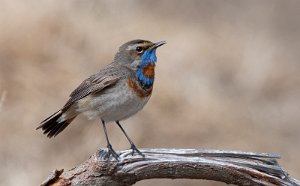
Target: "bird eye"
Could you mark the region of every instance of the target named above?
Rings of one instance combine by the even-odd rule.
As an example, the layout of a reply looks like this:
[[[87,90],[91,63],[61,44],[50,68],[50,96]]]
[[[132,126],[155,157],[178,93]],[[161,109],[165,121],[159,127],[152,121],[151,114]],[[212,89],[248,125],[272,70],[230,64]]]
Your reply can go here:
[[[136,47],[136,51],[139,53],[142,53],[143,52],[143,48],[141,47]]]

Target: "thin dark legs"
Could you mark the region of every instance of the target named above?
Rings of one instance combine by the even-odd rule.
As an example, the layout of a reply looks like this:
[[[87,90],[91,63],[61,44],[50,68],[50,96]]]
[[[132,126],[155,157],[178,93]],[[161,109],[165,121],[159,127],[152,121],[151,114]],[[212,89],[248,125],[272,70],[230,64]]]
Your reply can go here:
[[[119,156],[112,147],[112,146],[109,140],[106,127],[105,122],[106,121],[102,120],[101,119],[103,127],[107,143],[108,154],[108,158],[109,158],[111,154],[117,161],[119,157]],[[120,121],[116,121],[116,123],[119,127],[123,133],[125,135],[131,146],[132,152],[132,156],[136,152],[140,155],[144,157],[144,153],[143,155],[136,147],[123,128],[119,122]]]
[[[131,146],[132,151],[132,155],[134,155],[134,152],[136,152],[140,155],[144,157],[144,153],[143,155],[136,147],[132,141],[126,133],[125,131],[119,122],[120,121],[116,121],[116,123],[119,127],[123,133],[125,135]]]
[[[109,158],[111,154],[117,161],[119,156],[118,155],[112,147],[112,145],[111,145],[108,137],[107,130],[105,124],[106,123],[102,120],[101,119],[103,127],[105,134],[107,143],[108,153],[108,158]]]

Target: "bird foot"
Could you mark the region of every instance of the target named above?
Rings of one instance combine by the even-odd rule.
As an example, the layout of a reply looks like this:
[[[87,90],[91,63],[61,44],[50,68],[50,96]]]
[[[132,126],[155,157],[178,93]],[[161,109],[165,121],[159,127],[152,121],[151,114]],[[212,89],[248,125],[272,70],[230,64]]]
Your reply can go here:
[[[135,145],[133,143],[131,146],[132,152],[132,156],[133,156],[135,152],[140,155],[140,156],[145,157],[145,155],[139,151]]]
[[[109,160],[109,157],[112,155],[113,156],[115,160],[119,161],[119,156],[116,152],[112,147],[110,144],[108,145],[107,146],[108,153],[107,156],[107,160]]]

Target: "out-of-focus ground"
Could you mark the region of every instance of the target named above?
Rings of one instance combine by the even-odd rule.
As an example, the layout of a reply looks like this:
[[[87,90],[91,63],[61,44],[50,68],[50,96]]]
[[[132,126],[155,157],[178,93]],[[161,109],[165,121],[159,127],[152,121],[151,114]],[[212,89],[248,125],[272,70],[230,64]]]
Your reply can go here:
[[[300,178],[300,122],[300,1],[251,1],[214,0],[198,1],[149,1],[89,1],[77,0],[69,1],[49,0],[41,1],[1,0],[0,5],[0,185],[37,185],[48,176],[49,172],[56,168],[70,169],[86,159],[100,147],[105,147],[105,139],[98,121],[88,121],[83,117],[78,117],[62,134],[50,140],[35,129],[40,121],[60,108],[68,98],[69,93],[85,78],[110,62],[119,45],[129,40],[140,38],[154,41],[167,40],[167,44],[157,50],[158,59],[154,92],[148,105],[138,115],[123,122],[125,128],[138,147],[143,148],[201,148],[266,152],[275,152],[282,155],[280,163],[293,177]],[[190,185],[201,185],[216,186],[225,184],[207,181],[189,180],[148,180],[135,184],[139,186]],[[120,151],[129,147],[125,138],[115,125],[109,125],[108,130],[114,147]]]

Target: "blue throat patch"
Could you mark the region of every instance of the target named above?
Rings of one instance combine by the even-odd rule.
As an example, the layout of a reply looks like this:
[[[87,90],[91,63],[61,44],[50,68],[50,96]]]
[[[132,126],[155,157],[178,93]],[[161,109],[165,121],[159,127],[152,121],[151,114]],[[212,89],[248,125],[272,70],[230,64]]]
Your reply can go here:
[[[136,72],[137,78],[137,79],[139,83],[143,89],[147,89],[151,88],[154,82],[154,78],[149,78],[145,77],[143,73],[143,69],[147,66],[155,63],[157,59],[156,56],[156,49],[155,49],[148,51],[148,50],[141,56],[141,60],[138,66],[138,68]]]

